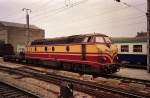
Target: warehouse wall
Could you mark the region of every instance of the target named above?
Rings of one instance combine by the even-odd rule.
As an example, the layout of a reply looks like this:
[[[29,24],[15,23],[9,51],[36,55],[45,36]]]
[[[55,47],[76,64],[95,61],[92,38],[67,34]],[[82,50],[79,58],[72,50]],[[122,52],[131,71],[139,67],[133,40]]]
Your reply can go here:
[[[27,36],[27,30],[26,29],[16,28],[9,28],[8,31],[8,43],[11,43],[13,45],[14,49],[16,52],[20,50],[19,48],[21,48],[25,47],[28,39]],[[41,39],[42,39],[46,36],[43,35],[45,35],[44,30],[30,30],[30,40]]]
[[[22,25],[23,24],[18,25],[20,24],[14,24],[14,27],[13,25],[11,26],[7,26],[11,24],[9,22],[8,25],[5,26],[4,24],[0,23],[0,39],[1,43],[2,41],[6,43],[9,43],[13,45],[15,51],[19,51],[20,49],[18,48],[22,48],[26,46],[28,41],[28,39],[27,34],[28,36],[27,29],[25,27],[21,27]],[[30,36],[30,41],[37,39],[41,39],[45,38],[45,31],[41,29],[38,29],[38,27],[34,29],[31,29],[31,27],[29,32],[31,33],[29,34]]]
[[[7,30],[0,30],[0,40],[6,43],[8,43],[8,35],[7,37],[8,33],[7,35]]]

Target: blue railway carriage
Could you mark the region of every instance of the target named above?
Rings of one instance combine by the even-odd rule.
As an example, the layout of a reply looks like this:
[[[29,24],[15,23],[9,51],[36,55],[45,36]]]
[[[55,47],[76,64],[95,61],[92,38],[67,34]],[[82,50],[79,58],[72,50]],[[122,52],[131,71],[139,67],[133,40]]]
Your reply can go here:
[[[146,66],[147,62],[147,41],[146,37],[135,37],[131,38],[114,38],[112,39],[113,41],[117,46],[118,50],[118,54],[119,62],[122,63],[130,63],[130,65],[136,65],[138,67],[142,67]]]

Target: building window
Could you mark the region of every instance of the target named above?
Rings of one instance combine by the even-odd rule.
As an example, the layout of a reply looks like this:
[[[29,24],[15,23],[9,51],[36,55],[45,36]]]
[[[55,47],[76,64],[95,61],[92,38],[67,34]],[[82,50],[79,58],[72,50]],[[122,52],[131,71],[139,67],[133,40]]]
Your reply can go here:
[[[142,45],[133,45],[133,52],[142,52]]]
[[[121,45],[121,52],[129,52],[129,46],[127,45]]]

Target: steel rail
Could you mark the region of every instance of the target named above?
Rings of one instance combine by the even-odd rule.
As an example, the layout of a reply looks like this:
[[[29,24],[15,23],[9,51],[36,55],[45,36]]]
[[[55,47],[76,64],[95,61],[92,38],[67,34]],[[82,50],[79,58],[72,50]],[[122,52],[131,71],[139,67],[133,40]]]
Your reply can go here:
[[[0,82],[0,96],[3,98],[40,98],[40,96],[33,94],[27,91],[17,87],[13,85],[13,86],[9,84],[2,82]]]
[[[40,79],[46,81],[58,81],[56,82],[52,82],[57,84],[60,85],[60,82],[65,81],[72,83],[74,84],[72,85],[78,85],[78,87],[80,87],[84,86],[86,88],[88,88],[87,87],[92,89],[93,91],[97,92],[97,90],[106,92],[110,92],[112,93],[121,95],[126,97],[133,98],[149,98],[150,96],[150,95],[147,95],[139,93],[133,91],[129,91],[122,89],[112,87],[100,84],[96,84],[92,82],[80,80],[66,77],[62,76],[60,76],[48,73],[42,74],[44,73],[39,73],[38,71],[32,70],[32,72],[26,71],[29,69],[25,70],[25,68],[23,69],[17,69],[5,67],[2,67],[8,69],[8,71],[9,71],[21,74],[30,74],[35,78]],[[95,93],[95,95],[101,97],[98,93]],[[86,93],[90,93],[91,94],[90,92],[86,92],[86,89],[85,89],[84,89]]]
[[[101,77],[113,79],[116,79],[126,83],[134,83],[143,84],[147,86],[150,86],[150,80],[139,79],[133,78],[122,76],[120,76],[112,74],[113,75],[98,75]]]

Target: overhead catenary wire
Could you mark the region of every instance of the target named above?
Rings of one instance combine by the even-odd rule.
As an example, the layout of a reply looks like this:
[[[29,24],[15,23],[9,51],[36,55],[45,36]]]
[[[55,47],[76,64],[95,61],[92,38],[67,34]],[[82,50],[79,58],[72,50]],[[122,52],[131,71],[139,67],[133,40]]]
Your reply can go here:
[[[140,16],[129,17],[121,18],[117,18],[117,20],[110,19],[106,19],[101,22],[104,23],[100,26],[102,27],[106,25],[112,24],[113,22],[113,25],[118,24],[116,25],[120,25],[121,22],[121,24],[125,22],[130,22],[134,21],[138,19],[142,19],[140,18],[146,19],[147,18],[142,16],[144,15],[138,15]],[[89,28],[93,26],[94,25],[92,24],[88,24],[87,23],[86,28],[89,27]],[[101,21],[100,21],[96,23],[95,22],[94,26],[96,26],[100,25]],[[144,21],[144,20],[143,19],[143,21]],[[146,21],[147,20],[145,20],[145,21]]]
[[[73,24],[75,22],[79,22],[78,23],[89,19],[92,18],[99,17],[100,15],[100,17],[110,14],[115,13],[122,10],[129,8],[127,7],[122,7],[124,8],[116,9],[111,9],[111,10],[100,13],[96,13],[98,14],[92,16],[91,14],[91,17],[85,17],[81,19],[72,20]],[[138,6],[145,5],[145,3],[143,4],[138,4]],[[144,13],[142,16],[145,17],[146,17]],[[102,18],[106,18],[108,17],[104,17]],[[118,21],[121,21],[118,19],[117,17]],[[126,15],[125,17],[127,17]],[[109,20],[108,18],[107,20]],[[77,20],[78,20],[79,21],[77,21]]]
[[[18,12],[18,8],[17,10],[13,10],[15,11],[11,13],[13,14],[6,15],[5,17],[0,17],[0,19],[6,20],[10,19],[14,19],[14,18],[19,20],[25,17],[23,15],[21,12],[21,9],[19,9],[20,13]],[[45,2],[45,1],[41,3],[41,1],[42,1],[44,0],[39,0],[35,2],[34,2],[28,5],[32,5],[31,8],[34,9],[34,11],[38,12],[37,9],[40,10],[42,10],[40,9],[46,6],[46,4],[47,4],[51,2],[52,1],[54,0],[47,0],[47,2]],[[39,4],[39,2],[40,2],[40,3]],[[37,10],[35,10],[35,9],[36,9]],[[43,10],[44,10],[44,9],[43,8]]]
[[[123,26],[127,25],[125,26],[130,25],[131,29],[133,24],[135,26],[136,25],[140,25],[138,24],[142,23],[140,24],[145,23],[146,25],[146,21],[135,21],[136,20],[138,20],[142,18],[143,19],[145,18],[141,17],[136,17],[138,18],[134,18],[134,20],[134,21],[130,21],[130,23],[125,22],[127,23],[124,22],[126,21],[116,21],[116,23],[112,24],[113,22],[104,23],[104,24],[100,26],[97,24],[93,25],[95,26],[89,26],[91,27],[87,26],[90,28],[87,29],[87,27],[85,27],[87,30],[92,28],[100,27],[102,29],[112,27],[110,28],[118,29],[118,26],[120,28],[121,27],[125,27]],[[109,24],[109,25],[108,26],[108,24]]]
[[[144,13],[147,13],[142,10],[138,8],[127,3],[120,0],[120,1],[122,4],[132,8],[140,12],[146,14]]]
[[[69,6],[65,6],[64,2],[59,2],[58,5],[64,5],[57,8],[55,6],[57,3],[55,2],[51,2],[52,1],[50,0],[50,2],[47,1],[38,0],[39,2],[43,2],[40,4],[42,5],[38,5],[38,2],[37,3],[35,2],[36,4],[34,5],[36,6],[30,7],[35,10],[31,16],[31,22],[36,24],[36,25],[40,24],[42,25],[41,23],[45,24],[46,23],[51,23],[49,22],[57,20],[57,17],[55,19],[56,14],[57,16],[59,15],[65,14],[65,11],[67,11],[69,13],[73,10],[70,9],[71,7],[72,9],[76,6],[74,5],[79,5],[78,7],[79,7],[83,6],[80,4],[84,4],[85,3],[77,2],[71,2]],[[131,5],[134,7],[128,6],[122,6],[124,7],[119,6],[118,10],[114,9],[110,9],[110,11],[108,7],[103,8],[105,9],[99,9],[101,10],[105,10],[99,13],[88,16],[79,17],[79,18],[74,17],[73,19],[72,17],[66,21],[69,23],[73,23],[71,24],[67,24],[67,25],[65,24],[64,28],[68,26],[69,25],[71,26],[69,27],[76,25],[78,23],[83,23],[84,25],[84,22],[89,21],[93,21],[91,20],[97,17],[102,17],[109,21],[108,23],[103,22],[105,23],[102,24],[108,25],[109,23],[110,22],[111,24],[111,21],[108,20],[112,18],[107,17],[108,15],[117,12],[115,11],[120,11],[125,9],[134,10],[132,11],[136,10],[132,7],[138,8],[136,7],[140,5]],[[18,21],[24,19],[24,14],[23,16],[18,14],[19,15],[10,16],[7,19],[11,20],[18,19]],[[87,28],[93,27],[98,24],[90,24],[90,27]],[[118,18],[118,21],[126,21],[124,20],[120,20],[120,18]],[[145,15],[145,13],[142,13],[139,11],[142,15]],[[50,6],[51,4],[52,3],[53,3],[53,6],[51,7]],[[140,4],[145,6],[145,2],[144,4]],[[84,1],[89,1],[87,0],[81,0]],[[98,10],[96,9],[90,9],[93,10]],[[130,19],[130,17],[128,21],[132,20]],[[39,7],[39,6],[43,6],[44,7]],[[116,5],[120,5],[122,4],[118,4]],[[69,11],[66,10],[69,10],[69,9],[71,10]],[[49,7],[51,8],[49,9],[48,9]],[[143,17],[145,16],[140,16]],[[5,16],[4,19],[6,18]],[[54,1],[56,0],[52,0]],[[64,13],[62,13],[63,11]],[[125,15],[124,17],[126,17]],[[134,21],[134,18],[133,19]]]
[[[65,6],[65,5],[59,8],[51,10],[49,10],[49,13],[45,15],[41,15],[36,17],[36,18],[33,19],[33,21],[36,21],[40,19],[44,20],[55,15],[65,11],[66,10],[70,9],[71,8],[79,5],[86,2],[87,1],[89,0],[84,0],[82,1],[73,3],[71,6]]]
[[[51,17],[57,14],[59,13],[57,12],[62,12],[66,10],[68,8],[62,7],[62,8],[66,8],[61,11],[57,11],[57,10],[52,11],[51,10],[49,14],[37,16],[36,18],[39,18],[36,20],[40,20],[40,18],[42,23],[42,21],[45,22],[44,20],[48,21],[50,18]],[[113,9],[112,9],[109,11],[105,11],[101,13],[98,13],[100,17],[100,15],[102,15],[109,14],[113,12],[114,12],[128,8],[129,7],[124,7],[122,8],[121,8],[117,9],[119,8]],[[91,14],[92,18],[93,17],[97,16],[97,15],[92,16]],[[87,17],[82,18],[85,19],[87,19]],[[52,12],[55,12],[56,11],[56,14]],[[33,21],[35,19],[34,17]],[[139,3],[138,6],[140,5]],[[143,5],[142,3],[141,5]],[[136,6],[137,6],[137,5],[136,4]],[[61,10],[61,7],[60,9]],[[105,7],[105,9],[106,9],[106,8]],[[103,9],[102,8],[102,10],[103,10]],[[78,20],[78,19],[77,18],[77,20]],[[75,21],[76,21],[76,20],[75,19]],[[59,10],[59,9],[58,9],[58,10]]]
[[[94,27],[97,27],[99,25],[91,24],[93,28]],[[143,15],[136,18],[141,18],[143,17],[141,16],[145,17],[143,13]],[[88,28],[86,26],[86,29],[89,29],[92,27],[90,25]],[[134,16],[132,20],[135,20],[136,19]],[[121,26],[118,22],[118,26],[121,27]],[[136,23],[135,21],[136,24],[134,25],[139,25],[137,24],[141,22]],[[67,27],[64,27],[64,29],[67,29]],[[142,24],[144,23],[146,22],[142,22]],[[145,5],[143,4],[141,4],[141,5]],[[105,29],[107,27],[106,25]],[[133,24],[135,23],[130,23]],[[81,27],[80,29],[82,29]],[[119,20],[118,19],[118,21],[119,21]],[[129,20],[128,19],[128,21],[129,21]],[[122,20],[122,22],[123,22],[123,21]],[[109,24],[109,23],[108,22],[108,24]],[[129,23],[129,25],[130,25],[130,24]],[[73,26],[74,26],[74,25],[73,24]],[[59,29],[59,28],[58,27],[58,29]],[[84,29],[84,28],[83,27],[83,29]],[[140,4],[139,4],[139,5],[140,5]]]
[[[98,16],[104,16],[109,14],[116,13],[117,11],[120,11],[129,8],[129,7],[123,7],[118,9],[117,7],[116,9],[111,9],[107,11],[104,11],[104,12],[98,13],[96,15],[91,15],[90,17],[89,16],[86,16],[81,19],[75,19],[75,20],[71,20],[71,22],[76,23],[77,21],[78,23],[82,21],[87,20],[92,18],[98,17]],[[42,15],[41,17],[43,18],[41,21],[40,19],[37,19],[40,20],[40,21],[38,21],[38,24],[39,22],[44,22],[44,21],[46,22],[46,21],[48,22],[48,20],[50,20],[50,17],[54,16],[55,15],[58,14],[60,12],[64,11],[65,9],[61,11],[59,11],[55,14],[55,13],[53,13],[51,15]],[[142,5],[145,5],[145,3],[139,4],[134,6],[142,6]],[[38,15],[37,18],[39,18]],[[145,14],[142,14],[145,15]],[[106,18],[106,17],[103,17]],[[37,22],[36,22],[37,23]]]
[[[51,17],[51,15],[50,16],[48,14],[46,16],[45,13],[38,15],[35,14],[35,12],[33,13],[33,15],[31,16],[31,18],[33,22],[34,20],[37,21],[37,20],[39,21],[42,20],[42,17],[43,19],[46,19],[47,17]],[[49,10],[50,13],[52,13],[52,16],[54,16],[55,15],[55,13],[58,14],[59,12],[62,12],[65,11],[65,9],[68,9],[63,6],[63,7],[61,7],[57,9]],[[73,6],[80,4],[81,2],[84,2],[89,0],[84,0],[73,4]],[[16,18],[17,19],[25,18],[21,16],[17,18],[17,17],[10,17],[6,19]],[[110,13],[111,11],[110,12],[106,12],[106,13]],[[85,17],[85,19],[88,19]],[[2,19],[5,19],[5,18],[2,18]],[[105,14],[105,12],[103,14]],[[37,17],[38,19],[36,19]],[[44,12],[44,11],[41,11]],[[36,15],[36,18],[35,15]],[[39,0],[40,1],[40,0]],[[59,10],[59,11],[58,11]],[[113,12],[113,11],[112,11]],[[36,12],[37,13],[37,12]]]
[[[66,5],[65,3],[62,7],[55,8],[53,9],[46,8],[45,10],[45,8],[42,10],[39,9],[39,11],[35,11],[33,14],[33,16],[37,16],[36,17],[40,16],[47,15],[56,11],[61,10],[63,9],[63,11],[65,7],[66,9],[69,8],[73,7],[85,2],[85,1],[89,1],[87,0],[83,0],[79,2],[75,2],[67,6]],[[65,2],[58,2],[63,4]],[[58,5],[57,3],[56,5]],[[53,4],[53,6],[54,6],[54,5]]]
[[[131,18],[135,20],[131,21],[131,19],[129,24],[128,22],[128,18],[124,19],[126,21],[123,21],[119,20],[121,21],[116,21],[106,22],[100,25],[99,24],[101,23],[99,23],[92,25],[86,25],[80,26],[83,28],[79,29],[81,30],[81,29],[87,31],[92,29],[93,28],[97,28],[98,26],[101,30],[102,29],[110,27],[115,29],[115,28],[118,29],[118,27],[125,27],[122,25],[137,25],[141,23],[145,23],[145,21],[136,21],[142,18],[143,20],[143,17],[141,16],[137,16],[135,17]],[[72,28],[72,27],[75,28],[79,28],[77,27],[75,25],[71,27],[69,27],[68,26],[65,28],[62,29],[65,30],[67,28]],[[62,30],[61,27],[60,29]],[[113,22],[113,26],[112,24]],[[93,30],[94,33],[94,29]],[[117,28],[116,27],[117,25]]]
[[[63,3],[63,2],[56,3],[52,2],[55,0],[51,0],[51,3],[50,1],[48,2],[44,2],[46,3],[40,6],[38,6],[34,8],[32,8],[34,12],[33,14],[36,16],[45,15],[43,14],[51,13],[51,11],[57,9],[57,7],[56,9],[57,5],[59,5]],[[59,6],[59,8],[60,8],[60,7]],[[53,9],[50,9],[51,8]]]

